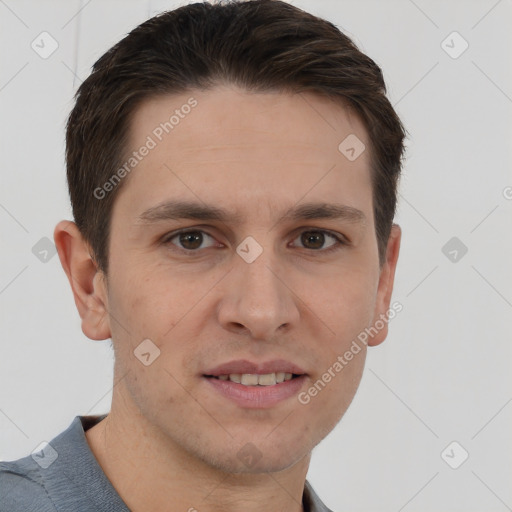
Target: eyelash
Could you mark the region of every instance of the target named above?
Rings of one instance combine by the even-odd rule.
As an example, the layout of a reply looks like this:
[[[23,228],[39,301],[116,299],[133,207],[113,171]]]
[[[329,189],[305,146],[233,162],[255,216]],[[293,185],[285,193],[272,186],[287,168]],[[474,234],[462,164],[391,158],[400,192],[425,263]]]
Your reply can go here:
[[[326,249],[314,249],[302,248],[302,249],[325,254],[329,254],[338,250],[339,250],[345,246],[349,245],[348,241],[341,236],[328,230],[322,229],[308,228],[301,231],[294,240],[306,232],[321,233],[335,239],[336,243]],[[166,245],[170,244],[172,240],[180,235],[190,233],[200,233],[205,234],[215,240],[215,238],[207,232],[201,229],[192,229],[188,228],[174,232],[173,232],[165,236],[162,240],[162,244]],[[193,253],[198,253],[202,249],[185,249],[173,244],[172,244],[178,252],[188,255],[196,255]]]

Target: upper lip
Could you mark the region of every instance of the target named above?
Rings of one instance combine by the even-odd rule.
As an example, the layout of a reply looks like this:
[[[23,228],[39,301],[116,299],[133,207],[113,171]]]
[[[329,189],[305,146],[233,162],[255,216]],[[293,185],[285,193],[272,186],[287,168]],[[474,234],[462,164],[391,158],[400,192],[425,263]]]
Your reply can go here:
[[[280,372],[296,374],[305,374],[304,370],[295,364],[283,359],[277,359],[259,363],[246,360],[235,360],[221,364],[204,372],[204,375],[210,376],[214,376],[234,374],[268,374]]]

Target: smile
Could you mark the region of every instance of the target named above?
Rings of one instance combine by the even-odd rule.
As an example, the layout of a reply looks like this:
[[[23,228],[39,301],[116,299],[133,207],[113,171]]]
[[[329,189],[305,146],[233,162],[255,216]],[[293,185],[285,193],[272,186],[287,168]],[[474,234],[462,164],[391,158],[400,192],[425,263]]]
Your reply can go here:
[[[304,387],[308,376],[281,372],[267,374],[234,374],[214,376],[210,375],[203,375],[203,379],[209,386],[210,392],[246,409],[260,409],[269,408],[296,396]]]
[[[282,372],[274,372],[276,373],[260,374],[249,374],[251,373],[239,374],[235,373],[215,376],[206,376],[225,381],[229,381],[241,384],[247,386],[272,386],[290,380],[298,375]]]

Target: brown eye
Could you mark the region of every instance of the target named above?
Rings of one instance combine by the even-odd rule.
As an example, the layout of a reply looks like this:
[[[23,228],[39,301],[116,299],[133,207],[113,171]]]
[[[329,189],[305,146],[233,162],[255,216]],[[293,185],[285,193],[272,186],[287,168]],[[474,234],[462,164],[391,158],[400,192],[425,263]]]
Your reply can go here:
[[[199,249],[210,247],[215,244],[213,237],[200,230],[191,230],[178,233],[168,238],[164,243],[175,245],[180,249],[187,251],[196,251]]]
[[[198,249],[201,246],[203,239],[202,233],[198,232],[189,232],[187,233],[181,233],[179,236],[179,241],[183,248],[190,250]]]
[[[302,233],[301,237],[301,241],[303,245],[307,248],[314,249],[321,249],[325,241],[325,237],[323,233],[316,231],[307,231]]]
[[[317,250],[322,249],[328,249],[331,247],[341,243],[341,241],[334,235],[324,231],[318,230],[309,230],[301,233],[300,238],[301,243],[304,248],[309,249]],[[334,241],[327,246],[323,246],[329,238]]]

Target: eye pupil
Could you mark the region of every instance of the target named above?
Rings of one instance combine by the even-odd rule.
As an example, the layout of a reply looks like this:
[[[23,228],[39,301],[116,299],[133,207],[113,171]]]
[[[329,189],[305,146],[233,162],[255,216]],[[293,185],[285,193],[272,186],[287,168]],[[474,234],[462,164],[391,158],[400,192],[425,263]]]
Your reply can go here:
[[[323,233],[312,231],[307,231],[302,234],[301,239],[302,243],[307,247],[310,242],[314,245],[307,248],[320,248],[324,245],[325,237]]]
[[[189,232],[180,234],[179,240],[182,245],[185,249],[196,249],[201,246],[203,239],[203,235],[199,232]]]

